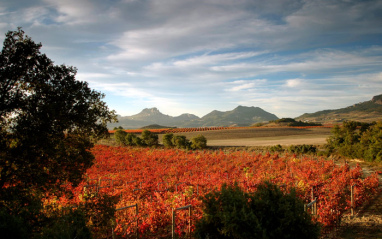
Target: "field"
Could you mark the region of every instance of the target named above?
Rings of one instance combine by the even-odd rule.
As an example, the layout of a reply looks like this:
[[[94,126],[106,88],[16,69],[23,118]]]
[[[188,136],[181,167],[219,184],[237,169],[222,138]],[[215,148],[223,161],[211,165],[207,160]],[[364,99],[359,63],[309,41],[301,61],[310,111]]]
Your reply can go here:
[[[310,128],[294,127],[249,127],[247,128],[242,128],[234,129],[236,128],[221,130],[215,130],[200,132],[184,132],[178,134],[184,135],[188,138],[192,138],[200,134],[201,134],[207,138],[207,144],[211,146],[267,146],[280,144],[281,145],[294,145],[303,144],[322,145],[326,143],[326,138],[330,135],[331,129],[330,127],[314,127]],[[159,135],[160,143],[162,140],[163,135]]]
[[[251,192],[255,191],[258,184],[265,180],[270,181],[280,186],[281,190],[288,191],[293,187],[297,188],[299,197],[306,203],[317,197],[317,213],[313,219],[328,227],[338,224],[342,214],[351,207],[350,196],[350,185],[355,185],[354,192],[355,206],[359,206],[375,194],[378,186],[378,178],[376,174],[372,174],[368,177],[363,177],[362,170],[359,166],[351,167],[347,164],[339,165],[332,160],[287,154],[282,155],[256,152],[221,150],[189,151],[173,149],[157,149],[130,147],[116,147],[97,145],[92,151],[96,157],[95,165],[86,172],[88,180],[76,188],[67,187],[73,192],[74,197],[70,199],[66,198],[50,199],[63,207],[74,206],[82,200],[85,194],[99,195],[103,194],[120,195],[120,200],[117,207],[124,210],[117,210],[116,224],[113,233],[117,236],[124,238],[133,237],[138,230],[141,238],[154,238],[169,237],[171,230],[171,219],[172,209],[191,205],[192,212],[191,219],[187,210],[177,211],[175,232],[179,235],[187,235],[190,219],[192,232],[195,223],[202,215],[200,197],[214,189],[219,189],[223,183],[231,184],[236,181],[245,191]]]

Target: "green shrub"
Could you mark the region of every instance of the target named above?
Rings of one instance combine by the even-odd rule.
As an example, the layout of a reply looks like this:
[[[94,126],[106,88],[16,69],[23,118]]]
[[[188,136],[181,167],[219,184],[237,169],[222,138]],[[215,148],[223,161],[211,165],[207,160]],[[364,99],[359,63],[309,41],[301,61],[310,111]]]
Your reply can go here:
[[[292,153],[299,154],[303,154],[314,153],[312,154],[316,153],[317,149],[315,146],[311,145],[307,145],[303,144],[305,145],[292,145],[288,147],[288,151]]]
[[[369,123],[363,123],[352,121],[348,121],[343,123],[342,127],[338,126],[333,127],[332,134],[327,140],[326,148],[329,152],[333,153],[337,153],[344,156],[352,158],[362,158],[368,161],[382,162],[382,121],[375,123],[367,124]]]
[[[203,217],[196,223],[195,236],[198,238],[268,238],[318,238],[320,229],[318,224],[313,223],[309,214],[304,211],[304,204],[296,195],[294,190],[287,194],[283,193],[278,186],[266,182],[259,185],[257,190],[253,195],[242,191],[240,187],[236,184],[232,186],[223,185],[220,191],[214,191],[205,195],[202,199],[203,205]]]
[[[142,136],[142,141],[145,145],[150,146],[154,146],[158,145],[158,135],[153,133],[152,132],[148,130],[144,130],[142,133],[141,138]]]
[[[189,149],[190,147],[190,143],[188,139],[187,140],[186,136],[180,135],[174,135],[172,139],[172,143],[175,147],[183,149]]]
[[[199,135],[191,139],[191,148],[194,149],[202,149],[207,148],[207,140],[203,135]]]
[[[42,231],[41,239],[70,239],[74,238],[83,239],[87,239],[92,238],[91,232],[89,228],[87,227],[86,222],[86,217],[84,212],[79,209],[74,210],[64,215],[53,221],[53,223],[47,227]]]
[[[145,146],[145,143],[144,142],[140,137],[136,136],[135,138],[134,136],[132,140],[133,144],[133,145],[138,146]]]
[[[272,146],[268,149],[272,152],[283,152],[284,151],[283,147],[279,144],[277,145]]]
[[[128,133],[125,138],[125,144],[130,146],[134,146],[135,144],[135,138],[136,138],[138,137],[134,134],[130,133]]]
[[[167,133],[169,134],[165,134],[163,137],[163,144],[166,148],[170,148],[174,146],[172,140],[174,135],[171,133]]]
[[[116,142],[122,145],[126,145],[125,138],[127,134],[128,133],[123,130],[119,129],[115,131],[114,135]]]

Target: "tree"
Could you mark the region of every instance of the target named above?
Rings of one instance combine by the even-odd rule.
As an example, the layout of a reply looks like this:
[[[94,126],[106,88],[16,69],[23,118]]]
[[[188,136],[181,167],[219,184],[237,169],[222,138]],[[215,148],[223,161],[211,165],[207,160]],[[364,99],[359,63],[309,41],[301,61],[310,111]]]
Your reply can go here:
[[[115,121],[116,117],[114,111],[110,111],[103,99],[104,95],[89,88],[86,82],[76,81],[75,76],[77,71],[74,67],[62,65],[54,65],[52,60],[40,52],[41,44],[37,44],[20,28],[16,31],[9,31],[6,35],[0,57],[0,208],[6,210],[8,214],[21,217],[30,223],[38,224],[40,220],[36,216],[41,208],[41,198],[48,191],[52,193],[63,192],[61,185],[68,182],[75,186],[80,183],[86,170],[93,164],[94,157],[89,150],[93,145],[93,140],[108,135],[107,122]]]
[[[382,135],[381,131],[382,127],[382,122],[364,123],[352,121],[347,121],[343,123],[342,127],[335,126],[332,131],[332,135],[328,138],[326,146],[330,152],[337,152],[342,155],[347,157],[354,158],[362,158],[368,161],[382,161]]]
[[[172,148],[174,146],[172,140],[174,136],[172,133],[168,133],[164,135],[163,138],[163,145],[167,148]]]
[[[119,129],[115,131],[114,134],[115,141],[119,144],[125,145],[127,144],[126,141],[127,132],[123,131],[125,130]]]
[[[186,136],[182,135],[174,135],[172,139],[172,143],[175,147],[183,149],[189,149],[190,147],[190,143],[188,139],[187,140]]]
[[[205,149],[207,146],[207,140],[203,135],[199,135],[191,139],[191,148],[196,149]]]
[[[135,142],[137,137],[136,135],[132,133],[128,133],[125,138],[125,144],[131,146],[135,145],[135,143],[133,142]]]
[[[151,132],[152,131],[147,130],[143,130],[142,133],[141,138],[142,136],[142,143],[143,141],[145,145],[150,146],[154,146],[158,145],[158,135]]]

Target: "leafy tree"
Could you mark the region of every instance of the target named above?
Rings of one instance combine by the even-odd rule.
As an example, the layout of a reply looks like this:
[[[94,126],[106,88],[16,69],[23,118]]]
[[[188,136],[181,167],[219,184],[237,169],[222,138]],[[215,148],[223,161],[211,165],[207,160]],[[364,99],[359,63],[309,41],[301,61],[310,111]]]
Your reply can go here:
[[[335,126],[332,131],[332,135],[328,138],[326,147],[328,148],[330,152],[336,152],[344,156],[352,158],[362,158],[369,161],[382,161],[382,122],[364,123],[351,121],[343,123],[342,127],[338,126]]]
[[[141,134],[142,140],[143,141],[145,145],[150,146],[154,146],[158,145],[158,135],[153,133],[152,132],[148,130],[144,130],[143,132],[142,130],[142,136]]]
[[[136,140],[134,139],[138,137],[134,134],[130,133],[128,133],[125,138],[125,144],[131,146],[135,145],[134,141],[135,142]]]
[[[163,138],[163,144],[166,148],[170,148],[174,146],[172,140],[174,136],[172,133],[168,133],[164,135]]]
[[[172,143],[175,147],[179,148],[186,149],[190,148],[190,143],[188,139],[187,140],[186,136],[180,135],[175,135],[172,139]]]
[[[136,146],[145,146],[145,144],[142,139],[142,138],[136,136],[132,138],[132,144]]]
[[[114,132],[114,137],[117,143],[122,145],[126,145],[127,143],[125,139],[127,135],[127,134],[128,133],[123,130],[119,129]]]
[[[191,148],[196,149],[203,149],[207,147],[207,140],[203,135],[199,135],[191,139]]]
[[[41,223],[41,199],[46,192],[56,193],[64,191],[60,186],[65,183],[72,183],[75,187],[83,178],[83,174],[93,163],[94,157],[89,150],[93,145],[93,140],[108,135],[107,122],[113,122],[116,118],[115,112],[109,110],[103,99],[104,95],[89,88],[86,82],[76,81],[75,76],[77,71],[74,67],[62,65],[56,65],[44,54],[40,52],[41,44],[37,44],[20,29],[16,31],[9,31],[6,35],[0,57],[0,206],[10,215],[23,218],[27,222],[32,225],[33,230],[38,230]]]
[[[364,132],[361,136],[360,141],[360,148],[359,150],[363,152],[363,158],[368,161],[373,161],[382,162],[382,121],[376,123],[366,130]]]
[[[281,191],[277,185],[265,182],[258,186],[257,191],[253,194],[246,193],[236,184],[232,186],[223,185],[220,191],[214,191],[205,195],[202,199],[203,205],[203,216],[199,222],[197,222],[195,233],[197,237],[202,238],[270,238],[318,238],[319,234],[319,225],[312,222],[309,214],[304,211],[303,203],[296,195],[294,190],[286,194]]]

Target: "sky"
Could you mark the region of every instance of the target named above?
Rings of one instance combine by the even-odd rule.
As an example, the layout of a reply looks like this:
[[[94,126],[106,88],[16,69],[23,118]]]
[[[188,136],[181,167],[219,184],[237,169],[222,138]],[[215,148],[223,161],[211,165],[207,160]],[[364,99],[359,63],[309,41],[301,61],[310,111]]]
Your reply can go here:
[[[382,0],[202,0],[1,0],[0,5],[0,42],[4,41],[5,33],[20,27],[36,42],[42,42],[41,51],[58,65],[74,66],[79,70],[75,79],[88,82],[91,88],[106,94],[104,101],[121,116],[138,114],[142,109],[156,107],[164,114],[175,116],[185,113],[191,113],[201,117],[214,110],[225,111],[231,110],[239,105],[259,107],[279,117],[297,117],[304,113],[312,113],[320,110],[341,108],[369,100],[375,95],[382,94]]]

